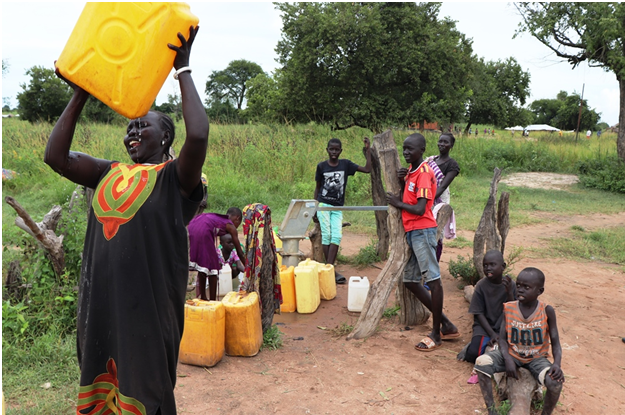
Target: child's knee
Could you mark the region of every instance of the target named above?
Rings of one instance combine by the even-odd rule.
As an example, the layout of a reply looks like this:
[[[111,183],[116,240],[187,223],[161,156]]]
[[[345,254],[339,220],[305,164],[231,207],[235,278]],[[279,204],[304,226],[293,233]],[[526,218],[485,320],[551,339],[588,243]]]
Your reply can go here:
[[[490,366],[494,364],[492,357],[487,354],[483,354],[483,355],[478,356],[475,361],[476,366]]]
[[[560,393],[562,389],[562,382],[559,382],[553,379],[549,376],[547,375],[544,380],[544,384],[548,391],[558,393]]]

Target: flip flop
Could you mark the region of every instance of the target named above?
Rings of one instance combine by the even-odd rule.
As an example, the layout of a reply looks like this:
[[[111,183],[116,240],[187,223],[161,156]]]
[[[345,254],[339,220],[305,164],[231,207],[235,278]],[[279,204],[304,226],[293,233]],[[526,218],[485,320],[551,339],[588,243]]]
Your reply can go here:
[[[441,339],[444,340],[453,340],[457,339],[461,337],[461,334],[458,332],[454,332],[456,333],[441,334]]]
[[[335,280],[336,284],[346,284],[346,279],[343,275],[336,273],[335,276]]]
[[[479,383],[479,379],[477,374],[475,373],[474,375],[473,373],[467,381],[468,384],[475,384]]]
[[[436,345],[434,341],[428,336],[425,336],[420,342],[427,346],[427,348],[422,348],[418,347],[418,344],[414,346],[417,351],[424,352],[431,352],[438,348],[442,347],[442,342],[440,345]]]

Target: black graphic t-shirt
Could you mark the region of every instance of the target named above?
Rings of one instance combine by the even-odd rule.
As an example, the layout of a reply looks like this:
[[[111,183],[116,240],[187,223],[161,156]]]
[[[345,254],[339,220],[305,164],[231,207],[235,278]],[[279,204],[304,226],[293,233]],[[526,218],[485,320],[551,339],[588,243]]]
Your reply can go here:
[[[344,206],[345,192],[348,176],[354,175],[358,169],[358,165],[347,159],[340,159],[338,165],[333,167],[329,165],[327,160],[318,164],[315,177],[316,182],[320,183],[320,189],[316,199],[320,202],[336,206]]]

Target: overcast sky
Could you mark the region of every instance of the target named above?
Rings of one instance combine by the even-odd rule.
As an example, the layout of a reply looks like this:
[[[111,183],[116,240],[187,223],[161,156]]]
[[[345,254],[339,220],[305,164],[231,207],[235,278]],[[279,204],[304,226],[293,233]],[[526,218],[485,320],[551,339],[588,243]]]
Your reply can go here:
[[[513,4],[502,2],[477,3],[459,2],[444,2],[439,16],[447,16],[456,21],[458,29],[473,40],[473,53],[488,60],[503,60],[511,56],[516,58],[520,65],[531,74],[531,96],[528,103],[536,99],[555,98],[559,91],[581,93],[585,83],[584,96],[591,107],[601,114],[601,120],[613,125],[618,122],[619,90],[615,75],[598,68],[591,68],[584,64],[573,70],[569,64],[557,58],[549,49],[527,34],[512,39],[520,19]],[[193,78],[203,100],[206,80],[212,71],[224,69],[231,60],[244,59],[258,63],[267,73],[277,68],[275,47],[281,35],[282,22],[278,12],[270,2],[241,3],[190,2],[191,12],[199,17],[201,28],[193,48],[190,65],[193,69]],[[9,73],[2,78],[2,96],[11,98],[11,108],[17,105],[16,94],[22,91],[20,85],[29,81],[24,72],[36,64],[51,68],[63,49],[84,6],[83,2],[57,3],[2,2],[2,59],[9,63]],[[163,86],[157,100],[158,104],[166,101],[167,95],[176,92],[177,82],[170,76]]]

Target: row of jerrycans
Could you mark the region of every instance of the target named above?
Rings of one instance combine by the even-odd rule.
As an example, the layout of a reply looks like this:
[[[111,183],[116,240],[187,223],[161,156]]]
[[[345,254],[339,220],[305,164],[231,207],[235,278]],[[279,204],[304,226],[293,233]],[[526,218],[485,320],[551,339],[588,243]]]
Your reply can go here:
[[[226,353],[231,356],[253,356],[258,353],[263,342],[263,338],[259,298],[256,292],[246,293],[230,292],[220,301],[205,301],[197,299],[189,300],[185,306],[185,322],[184,331],[180,345],[179,359],[182,363],[210,367],[216,365]]]
[[[315,312],[319,305],[321,300],[331,300],[335,298],[337,293],[336,288],[334,265],[328,264],[322,264],[307,258],[306,260],[299,263],[297,267],[289,266],[288,268],[282,265],[280,274],[283,302],[281,306],[281,312],[286,312],[311,313]]]

